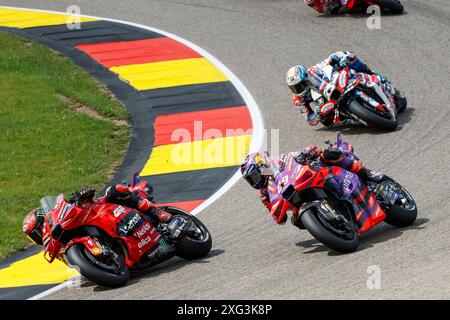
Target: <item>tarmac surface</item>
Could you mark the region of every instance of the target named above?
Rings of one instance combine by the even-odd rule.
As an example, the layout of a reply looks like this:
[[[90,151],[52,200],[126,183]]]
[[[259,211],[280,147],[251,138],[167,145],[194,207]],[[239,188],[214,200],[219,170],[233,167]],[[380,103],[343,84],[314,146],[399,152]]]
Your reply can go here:
[[[450,172],[447,168],[450,158],[449,146],[450,130],[449,58],[450,10],[446,0],[402,0],[407,12],[400,16],[382,16],[380,30],[366,28],[367,16],[348,16],[320,17],[301,1],[169,0],[153,1],[81,0],[76,3],[84,14],[130,21],[158,28],[180,36],[198,45],[219,59],[246,85],[260,107],[266,129],[279,129],[280,152],[302,149],[307,144],[323,145],[323,141],[333,138],[338,129],[354,145],[356,153],[368,167],[384,171],[405,186],[417,200],[419,212],[415,225],[402,230],[383,224],[366,234],[357,252],[341,256],[325,247],[304,232],[288,224],[277,226],[260,202],[256,193],[242,180],[220,199],[198,215],[213,233],[213,248],[209,257],[199,261],[171,260],[154,268],[131,280],[127,286],[113,290],[105,290],[85,281],[80,289],[65,289],[47,297],[51,299],[360,299],[415,299],[450,298],[450,255],[449,184]],[[408,97],[409,107],[399,118],[400,127],[394,132],[384,133],[355,124],[343,125],[339,129],[310,128],[292,105],[285,81],[285,73],[289,67],[298,63],[310,65],[320,61],[336,50],[352,50],[375,70],[387,76]],[[39,0],[34,1],[0,0],[1,5],[63,11],[74,2],[65,0],[55,3]],[[368,289],[369,266],[378,266],[381,273],[381,289]]]

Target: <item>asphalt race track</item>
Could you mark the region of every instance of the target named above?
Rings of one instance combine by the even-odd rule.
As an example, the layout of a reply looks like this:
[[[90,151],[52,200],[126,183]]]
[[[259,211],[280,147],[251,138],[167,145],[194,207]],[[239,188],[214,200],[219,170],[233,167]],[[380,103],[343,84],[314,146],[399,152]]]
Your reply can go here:
[[[324,18],[307,8],[302,1],[168,0],[154,1],[80,0],[81,13],[136,22],[173,33],[197,44],[219,59],[246,85],[261,109],[266,129],[279,129],[281,152],[295,150],[311,143],[322,145],[324,140],[334,138],[335,129],[310,129],[291,104],[285,81],[286,70],[295,63],[314,64],[337,50],[352,50],[376,70],[384,74],[405,93],[409,101],[409,109],[401,115],[399,128],[394,133],[382,133],[357,125],[347,125],[339,128],[368,167],[382,170],[403,184],[415,196],[419,209],[419,216],[415,225],[401,230],[383,224],[365,236],[358,251],[347,255],[339,255],[328,250],[309,235],[288,224],[281,226],[276,225],[260,203],[256,194],[243,180],[199,215],[213,233],[213,250],[207,259],[191,262],[174,259],[136,277],[125,287],[114,290],[104,290],[85,282],[81,289],[65,289],[47,298],[66,299],[311,299],[326,298],[380,299],[393,298],[450,298],[450,248],[449,189],[450,172],[447,168],[450,158],[448,141],[450,137],[449,77],[450,67],[449,57],[450,11],[446,0],[401,0],[407,10],[403,16],[383,16],[380,31],[366,28],[366,17],[343,16]],[[2,1],[3,5],[64,11],[73,1],[61,1],[57,4],[46,1]],[[377,265],[381,271],[381,289],[367,289],[367,267]]]

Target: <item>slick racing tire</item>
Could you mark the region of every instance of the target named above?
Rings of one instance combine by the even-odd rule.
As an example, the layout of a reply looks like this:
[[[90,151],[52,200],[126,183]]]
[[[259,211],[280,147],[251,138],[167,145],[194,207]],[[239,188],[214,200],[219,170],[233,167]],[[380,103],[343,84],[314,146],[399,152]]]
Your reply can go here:
[[[301,221],[304,227],[310,232],[312,236],[331,249],[338,252],[343,253],[347,253],[352,252],[356,250],[359,244],[359,239],[353,224],[350,220],[351,235],[349,239],[346,239],[334,233],[325,226],[320,220],[314,211],[314,209],[309,209],[304,212],[301,217]]]
[[[111,288],[115,288],[124,285],[128,280],[130,275],[128,267],[125,264],[125,260],[123,256],[119,255],[121,266],[116,268],[116,270],[104,268],[101,267],[101,264],[96,264],[93,262],[94,256],[90,257],[87,249],[82,244],[76,244],[67,249],[66,256],[71,266],[77,267],[82,275],[89,280],[101,286]]]
[[[175,207],[162,207],[160,208],[168,212],[174,216],[181,216],[191,221],[195,226],[195,232],[189,232],[181,239],[175,244],[176,251],[178,256],[185,259],[192,260],[201,258],[206,257],[209,253],[211,249],[212,245],[212,238],[210,233],[206,226],[196,217],[185,211]]]
[[[369,108],[364,106],[364,102],[357,100],[353,100],[348,107],[349,111],[368,124],[373,126],[381,130],[388,131],[394,131],[397,127],[397,121],[385,118],[380,115],[378,115],[375,111],[371,111]]]
[[[401,96],[397,98],[398,104],[399,106],[398,113],[403,113],[406,109],[407,105],[407,101],[406,97],[402,96]]]
[[[417,217],[417,206],[413,198],[406,189],[401,186],[401,185],[391,178],[385,175],[383,179],[391,182],[397,186],[401,191],[407,202],[406,206],[402,204],[396,205],[392,205],[383,208],[386,213],[386,217],[385,222],[396,227],[405,227],[409,226],[413,224]]]
[[[382,12],[388,13],[391,14],[401,14],[404,12],[404,8],[400,1],[398,0],[373,0],[373,2],[379,5]]]

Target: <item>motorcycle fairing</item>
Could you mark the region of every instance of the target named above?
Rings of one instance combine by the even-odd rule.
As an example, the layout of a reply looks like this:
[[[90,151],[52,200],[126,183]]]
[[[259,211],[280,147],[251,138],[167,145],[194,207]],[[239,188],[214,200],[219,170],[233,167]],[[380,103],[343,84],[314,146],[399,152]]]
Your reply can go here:
[[[359,227],[357,231],[359,233],[366,231],[385,219],[386,215],[378,203],[373,193],[369,191],[357,175],[340,167],[333,166],[327,168],[333,172],[325,177],[326,182],[324,188],[334,193],[340,200],[344,200],[352,204],[356,215],[355,220],[358,224]],[[320,170],[327,170],[324,168]]]
[[[93,215],[87,224],[101,229],[108,233],[112,238],[118,238],[124,240],[128,254],[125,262],[129,267],[140,261],[143,256],[158,245],[161,235],[151,223],[138,211],[130,208],[114,204],[106,203],[95,205],[94,210],[97,214]]]
[[[277,223],[280,223],[289,210],[296,212],[300,209],[294,206],[290,201],[295,192],[299,191],[303,192],[309,189],[325,189],[334,194],[338,200],[346,202],[352,205],[355,213],[355,220],[358,224],[358,228],[357,232],[361,233],[371,228],[385,219],[386,215],[378,203],[373,193],[368,192],[367,188],[361,181],[357,175],[340,167],[334,166],[321,167],[320,169],[316,170],[311,169],[309,165],[302,165],[297,163],[290,154],[288,155],[287,164],[282,172],[269,182],[268,189],[269,199],[272,206],[271,214]],[[350,145],[341,143],[341,147],[350,148]]]
[[[84,208],[65,202],[63,195],[57,198],[55,208],[49,211],[46,216],[46,222],[43,233],[44,251],[44,256],[47,261],[51,262],[58,257],[62,258],[65,251],[69,246],[64,246],[58,241],[63,232],[73,230],[81,226],[86,227],[92,226],[102,230],[114,239],[121,239],[125,245],[128,252],[126,263],[130,267],[139,261],[149,252],[158,245],[161,235],[147,219],[139,212],[130,208],[110,203],[106,203],[104,197],[98,199],[94,206],[88,205]],[[91,252],[96,252],[98,249],[91,250],[95,247],[90,246],[90,237],[75,238],[70,240],[84,243]],[[68,243],[71,245],[75,244],[70,242]]]

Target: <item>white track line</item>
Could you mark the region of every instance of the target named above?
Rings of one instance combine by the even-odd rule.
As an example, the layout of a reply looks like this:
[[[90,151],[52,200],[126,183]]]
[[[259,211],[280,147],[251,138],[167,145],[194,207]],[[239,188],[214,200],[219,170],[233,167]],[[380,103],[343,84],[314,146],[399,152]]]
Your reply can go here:
[[[156,32],[180,42],[186,45],[202,55],[215,65],[218,69],[228,77],[243,98],[250,112],[253,126],[253,130],[252,141],[250,147],[250,153],[259,151],[263,143],[263,133],[264,125],[261,113],[257,104],[253,97],[243,83],[221,62],[210,53],[193,43],[181,37],[159,29],[139,24],[121,20],[105,18],[87,15],[74,15],[72,16],[77,16],[91,18],[119,23],[132,26],[151,31]],[[213,203],[229,190],[240,178],[240,173],[238,169],[235,174],[215,193],[191,212],[196,215]],[[56,292],[68,286],[69,282],[65,282],[28,299],[30,300],[37,300]],[[50,13],[67,15],[67,13],[48,10],[21,8],[17,7],[0,6],[0,8],[24,10]]]

